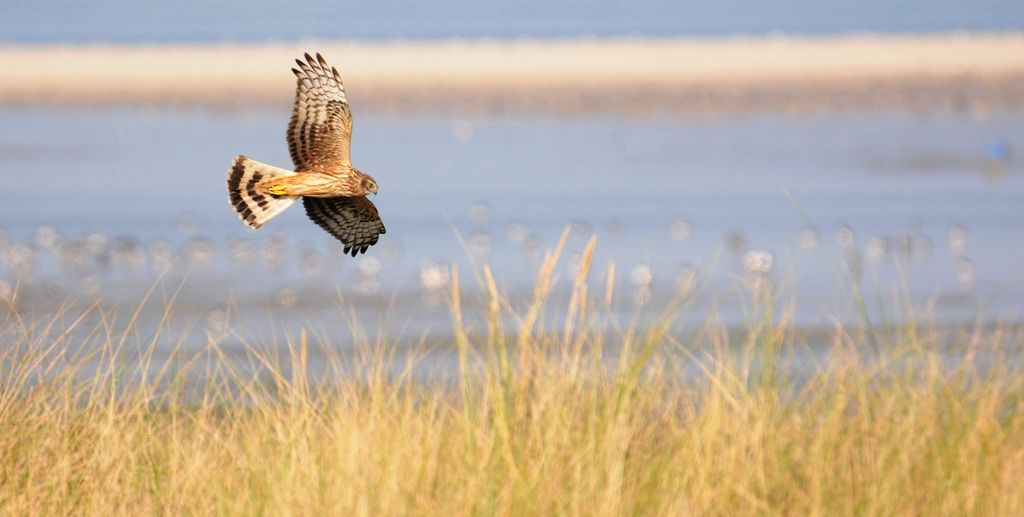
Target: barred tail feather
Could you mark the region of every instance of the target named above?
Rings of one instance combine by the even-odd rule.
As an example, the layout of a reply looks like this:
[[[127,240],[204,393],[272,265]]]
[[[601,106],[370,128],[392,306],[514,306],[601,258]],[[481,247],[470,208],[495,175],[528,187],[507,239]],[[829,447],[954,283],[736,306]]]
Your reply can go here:
[[[227,185],[230,203],[243,221],[253,229],[257,229],[295,203],[298,197],[273,196],[257,189],[256,185],[263,179],[285,176],[294,175],[293,171],[278,168],[252,160],[242,155],[237,155],[234,160],[232,165],[228,172]]]

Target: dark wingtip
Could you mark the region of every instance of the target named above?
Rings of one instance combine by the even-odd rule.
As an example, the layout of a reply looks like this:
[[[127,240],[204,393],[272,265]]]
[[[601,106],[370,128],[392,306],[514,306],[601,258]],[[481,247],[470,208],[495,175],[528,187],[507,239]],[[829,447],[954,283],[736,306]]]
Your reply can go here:
[[[295,68],[291,68],[292,72],[297,76],[301,76],[302,74],[300,70]]]
[[[316,54],[316,58],[319,64],[326,70],[329,66],[326,61],[320,53],[319,52]]]
[[[307,52],[304,55],[308,64],[313,67],[315,64],[314,58]]]

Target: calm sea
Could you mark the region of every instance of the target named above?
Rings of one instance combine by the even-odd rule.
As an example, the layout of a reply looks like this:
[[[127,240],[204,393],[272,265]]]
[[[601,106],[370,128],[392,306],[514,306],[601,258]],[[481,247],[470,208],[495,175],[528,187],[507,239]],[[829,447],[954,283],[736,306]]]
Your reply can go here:
[[[463,0],[418,1],[414,0],[387,0],[356,2],[339,0],[307,0],[299,2],[273,2],[265,0],[189,0],[150,2],[132,0],[54,1],[4,0],[0,2],[0,42],[166,42],[299,40],[308,38],[353,40],[534,37],[538,38],[634,36],[653,37],[783,33],[800,34],[828,34],[858,32],[907,32],[1020,30],[1024,25],[1024,2],[1013,0],[948,0],[864,1],[774,0],[620,1],[574,0],[554,2],[540,0],[487,1]]]
[[[299,326],[326,314],[337,317],[339,292],[378,319],[387,309],[411,320],[409,329],[446,328],[447,315],[430,289],[446,287],[448,265],[459,265],[472,286],[469,261],[493,264],[498,278],[510,292],[529,294],[538,260],[566,226],[574,231],[558,276],[567,279],[587,238],[598,236],[595,270],[600,274],[614,261],[622,307],[668,295],[680,284],[697,277],[710,304],[720,304],[728,319],[742,319],[744,306],[721,302],[759,270],[772,281],[797,293],[801,321],[810,325],[847,317],[852,280],[873,300],[889,301],[904,275],[913,299],[945,321],[963,321],[983,312],[988,317],[1013,317],[1024,304],[1024,167],[1018,155],[1024,147],[1024,120],[1019,113],[901,113],[749,114],[718,118],[462,118],[406,117],[359,112],[353,145],[355,165],[375,175],[382,191],[374,198],[389,230],[380,243],[360,258],[341,257],[339,245],[307,220],[298,205],[257,233],[246,229],[227,205],[224,174],[236,152],[285,167],[289,162],[283,136],[287,111],[232,113],[198,110],[80,109],[8,108],[0,112],[0,167],[5,181],[0,193],[0,288],[21,284],[41,307],[84,293],[112,303],[138,300],[172,256],[187,254],[189,279],[180,300],[202,318],[231,309],[262,326],[268,309],[305,315],[290,321]]]

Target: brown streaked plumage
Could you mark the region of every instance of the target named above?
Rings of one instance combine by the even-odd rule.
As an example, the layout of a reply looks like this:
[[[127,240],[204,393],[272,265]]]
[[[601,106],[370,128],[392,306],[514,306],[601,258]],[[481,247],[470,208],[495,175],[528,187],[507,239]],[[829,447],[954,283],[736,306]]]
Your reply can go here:
[[[352,118],[340,74],[318,53],[315,58],[307,53],[292,71],[298,79],[294,105],[286,136],[294,171],[273,167],[239,155],[228,172],[229,201],[246,224],[257,229],[302,197],[308,215],[315,223],[342,242],[345,253],[363,253],[386,232],[376,208],[365,195],[379,191],[373,178],[352,166],[350,156]]]

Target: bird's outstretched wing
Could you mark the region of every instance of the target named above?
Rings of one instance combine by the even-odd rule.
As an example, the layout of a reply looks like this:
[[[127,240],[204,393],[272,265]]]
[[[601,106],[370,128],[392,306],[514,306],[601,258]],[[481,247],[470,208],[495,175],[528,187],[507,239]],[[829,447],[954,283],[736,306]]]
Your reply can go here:
[[[350,166],[350,145],[352,130],[352,120],[342,80],[336,68],[330,67],[319,53],[314,58],[306,52],[304,61],[297,59],[298,68],[291,69],[297,78],[297,88],[292,114],[287,131],[287,138],[290,155],[297,171],[312,170],[329,173],[346,169]]]
[[[364,196],[353,197],[319,198],[304,197],[303,201],[307,215],[315,223],[344,244],[344,253],[355,256],[359,253],[364,253],[371,246],[377,243],[380,235],[387,232],[373,203]]]

